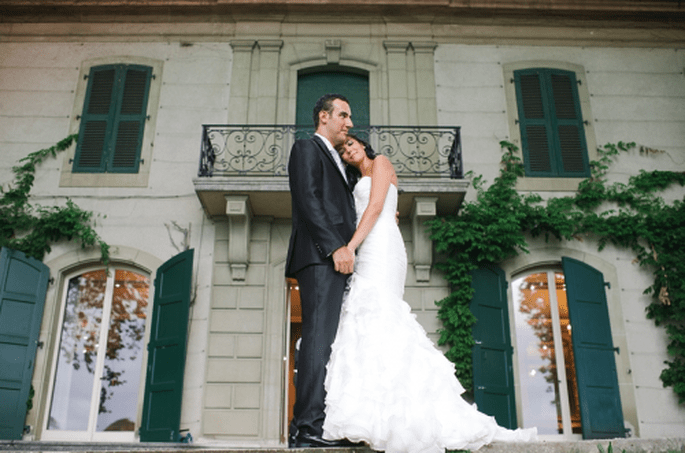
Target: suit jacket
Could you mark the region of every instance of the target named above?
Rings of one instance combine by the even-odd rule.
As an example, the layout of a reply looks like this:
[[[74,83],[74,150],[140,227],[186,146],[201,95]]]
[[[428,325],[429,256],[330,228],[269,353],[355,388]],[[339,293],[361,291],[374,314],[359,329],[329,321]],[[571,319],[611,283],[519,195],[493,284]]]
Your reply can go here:
[[[327,262],[333,263],[330,256],[335,250],[349,242],[355,230],[356,224],[356,215],[352,191],[333,159],[323,141],[315,136],[310,139],[296,141],[291,151],[288,167],[290,188],[292,200],[292,230],[287,257],[286,276],[294,277],[296,272],[309,265]]]

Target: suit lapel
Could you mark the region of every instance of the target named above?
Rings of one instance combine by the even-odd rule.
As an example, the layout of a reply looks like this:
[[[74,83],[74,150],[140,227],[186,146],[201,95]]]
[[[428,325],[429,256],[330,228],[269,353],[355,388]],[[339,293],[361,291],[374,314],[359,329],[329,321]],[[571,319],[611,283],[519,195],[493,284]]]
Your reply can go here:
[[[317,144],[322,152],[334,168],[336,174],[340,177],[343,182],[345,187],[351,192],[352,190],[350,187],[346,177],[341,173],[337,164],[331,155],[326,145],[318,136],[314,135],[313,139]]]

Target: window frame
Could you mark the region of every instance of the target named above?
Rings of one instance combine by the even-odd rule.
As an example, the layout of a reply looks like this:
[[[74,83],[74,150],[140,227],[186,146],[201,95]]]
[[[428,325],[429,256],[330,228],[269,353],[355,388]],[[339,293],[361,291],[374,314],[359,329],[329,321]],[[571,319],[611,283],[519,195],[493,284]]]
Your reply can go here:
[[[572,72],[575,76],[577,83],[576,89],[581,114],[584,122],[584,137],[587,150],[587,160],[590,162],[597,159],[597,147],[594,126],[594,119],[591,108],[587,81],[585,77],[585,70],[582,66],[566,62],[542,60],[508,63],[503,65],[503,83],[506,101],[509,135],[507,139],[519,148],[522,157],[523,151],[521,131],[519,120],[519,113],[514,75],[515,71],[539,68]],[[587,176],[573,177],[563,175],[553,176],[534,176],[527,174],[518,179],[516,189],[526,191],[576,191],[580,181],[584,180]]]
[[[76,169],[74,163],[77,145],[72,145],[65,154],[60,177],[60,187],[144,187],[148,185],[159,102],[163,62],[159,60],[136,57],[106,57],[84,61],[80,69],[74,100],[70,126],[70,134],[80,134],[82,116],[86,98],[88,94],[88,80],[92,68],[100,66],[142,66],[151,68],[151,74],[148,88],[147,103],[141,146],[138,159],[139,163],[137,173],[127,173],[108,170],[101,172],[89,172]]]

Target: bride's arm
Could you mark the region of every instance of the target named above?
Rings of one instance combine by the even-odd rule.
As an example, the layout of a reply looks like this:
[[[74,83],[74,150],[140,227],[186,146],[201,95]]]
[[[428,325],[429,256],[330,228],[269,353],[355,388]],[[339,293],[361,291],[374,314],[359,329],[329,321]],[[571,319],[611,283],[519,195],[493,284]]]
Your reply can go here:
[[[389,185],[396,180],[394,168],[388,158],[384,156],[377,156],[373,165],[371,186],[369,203],[363,214],[354,234],[347,246],[354,252],[368,235],[375,224],[383,208],[386,196],[389,189]]]

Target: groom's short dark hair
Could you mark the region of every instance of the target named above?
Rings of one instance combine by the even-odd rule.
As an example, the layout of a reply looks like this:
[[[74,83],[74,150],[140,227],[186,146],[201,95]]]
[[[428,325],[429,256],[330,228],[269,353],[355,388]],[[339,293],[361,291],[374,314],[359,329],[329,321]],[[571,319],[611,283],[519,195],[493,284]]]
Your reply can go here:
[[[330,113],[334,108],[333,101],[337,99],[341,100],[349,104],[349,101],[342,95],[333,93],[329,93],[322,96],[318,99],[314,107],[313,112],[313,120],[315,129],[318,128],[319,122],[319,114],[322,110]]]

